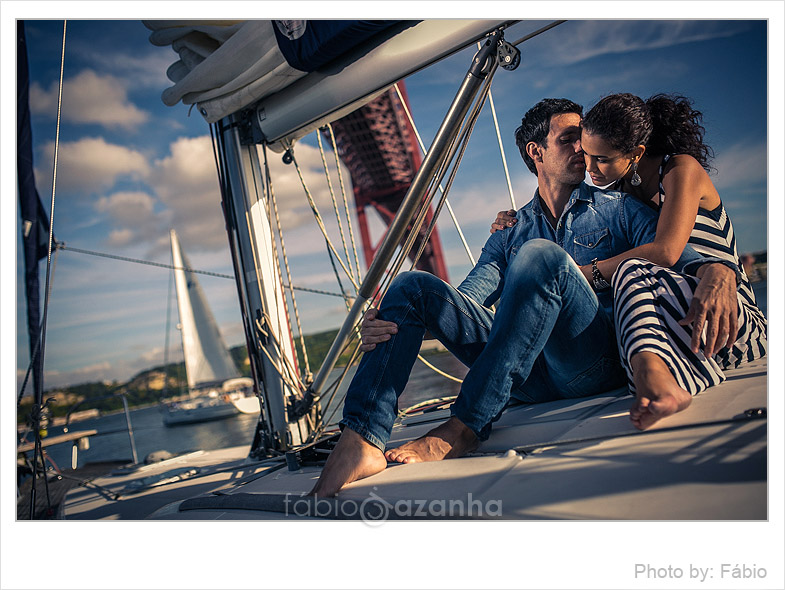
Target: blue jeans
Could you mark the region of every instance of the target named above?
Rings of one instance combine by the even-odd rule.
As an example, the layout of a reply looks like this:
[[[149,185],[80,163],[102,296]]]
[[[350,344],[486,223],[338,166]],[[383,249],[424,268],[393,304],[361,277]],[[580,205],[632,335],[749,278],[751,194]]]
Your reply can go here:
[[[398,324],[397,334],[364,355],[347,392],[341,426],[350,428],[380,449],[384,449],[397,414],[397,401],[407,382],[426,329],[463,363],[470,367],[451,412],[482,440],[488,439],[492,422],[498,418],[512,396],[525,402],[540,402],[593,395],[626,385],[626,377],[619,359],[612,317],[598,302],[595,294],[569,255],[553,242],[537,239],[525,243],[508,265],[496,314],[430,273],[416,271],[401,274],[393,281],[379,309],[379,318]]]

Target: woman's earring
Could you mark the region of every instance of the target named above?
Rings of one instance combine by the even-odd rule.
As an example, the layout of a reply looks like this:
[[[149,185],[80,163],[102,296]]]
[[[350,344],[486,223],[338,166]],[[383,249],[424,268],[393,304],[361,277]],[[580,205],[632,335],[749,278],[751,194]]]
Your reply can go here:
[[[633,174],[630,180],[631,185],[636,187],[640,185],[642,181],[640,176],[639,176],[637,172],[638,164],[637,162],[633,162]]]

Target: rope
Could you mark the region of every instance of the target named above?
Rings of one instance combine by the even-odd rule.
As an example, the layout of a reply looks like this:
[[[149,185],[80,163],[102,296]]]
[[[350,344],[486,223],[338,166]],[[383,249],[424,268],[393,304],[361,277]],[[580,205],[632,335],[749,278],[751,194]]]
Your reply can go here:
[[[263,310],[261,318],[256,318],[255,323],[257,332],[271,337],[276,347],[276,351],[283,364],[286,374],[279,365],[271,356],[264,346],[259,347],[268,358],[271,364],[281,377],[283,383],[294,391],[301,391],[301,381],[279,342],[283,339],[283,327],[278,323],[280,332],[277,336],[272,330],[273,325],[271,319]],[[273,218],[268,200],[258,193],[258,189],[261,179],[256,179],[256,168],[252,166],[253,182],[257,202],[261,202],[265,208],[267,216],[272,248],[270,263],[276,269],[279,284],[283,285],[283,278],[278,260],[277,247],[272,226]],[[276,283],[273,295],[277,299],[280,294],[283,301],[285,316],[290,323],[290,316],[285,298],[279,291]],[[262,259],[256,251],[254,240],[250,240],[254,261]],[[256,278],[260,294],[265,291],[262,288],[259,270],[256,266]],[[267,333],[260,323],[260,319],[271,328]],[[246,203],[245,210],[250,211],[250,203]],[[271,188],[265,182],[264,189]],[[250,226],[248,235],[253,235]],[[269,181],[269,173],[266,177]]]
[[[292,148],[290,152],[292,159],[309,203],[320,230],[321,230],[328,248],[332,251],[335,256],[355,288],[355,292],[359,292],[359,287],[344,263],[338,254],[327,233],[321,216],[306,183]]]
[[[226,170],[227,150],[226,144],[229,127],[220,122],[216,126],[210,125],[211,136],[222,201],[229,229],[230,242],[233,249],[232,258],[235,272],[237,276],[237,288],[241,299],[245,296],[247,301],[247,287],[240,277],[244,272],[243,263],[237,258],[241,247],[231,232],[237,233],[239,239],[239,226],[241,219],[237,212]],[[255,355],[256,339],[254,320],[250,317],[251,311],[250,306],[241,305],[244,328],[249,348],[248,352],[251,362],[251,372],[258,387],[257,396],[267,396],[267,385],[258,372],[262,369],[257,363],[257,359]],[[261,416],[269,426],[273,424],[270,407],[267,403],[261,403]],[[252,259],[258,282],[258,272],[257,259],[254,254]],[[244,219],[250,236],[250,221],[246,213]],[[233,223],[228,219],[233,218]],[[243,190],[243,200],[245,195]]]
[[[280,341],[272,330],[265,330],[264,326],[272,326],[270,318],[267,313],[262,312],[261,319],[256,319],[256,326],[257,332],[263,336],[269,336],[275,346],[278,356],[283,363],[283,367],[285,371],[280,368],[264,345],[259,347],[279,374],[284,382],[294,391],[302,391],[304,388],[299,376],[296,375],[296,371],[288,358],[283,352]]]
[[[429,362],[423,357],[418,353],[418,359],[424,364],[438,374],[454,382],[459,383],[463,383],[463,379],[458,378],[451,375],[443,371]]]
[[[343,229],[343,224],[339,213],[338,206],[331,180],[322,142],[321,134],[317,129],[316,134],[320,154],[333,207],[336,218],[343,247],[349,269],[350,276],[356,280],[350,260],[350,256]]]
[[[415,124],[411,113],[405,101],[397,83],[394,86],[402,105],[405,113],[413,129],[421,150],[425,155],[427,152],[424,143]],[[465,237],[460,227],[459,223],[448,200],[446,205],[451,218],[469,259],[473,267],[476,263]],[[443,188],[439,184],[439,190],[443,193]]]
[[[272,205],[278,233],[278,238],[281,243],[281,249],[288,282],[292,283],[290,268],[281,225],[280,218],[269,169],[266,146],[265,145],[263,150],[266,182],[265,187],[269,194],[269,199]],[[300,320],[296,298],[293,291],[290,288],[289,293],[291,299],[300,342],[303,355],[303,359],[305,367],[305,374],[309,376],[311,373],[308,356]]]
[[[352,244],[358,282],[362,282],[362,274],[353,229],[350,212],[348,204],[347,195],[343,179],[342,168],[340,163],[337,145],[332,126],[328,123],[327,127],[330,133],[331,141],[338,174],[339,182],[344,203],[344,207],[351,244]]]

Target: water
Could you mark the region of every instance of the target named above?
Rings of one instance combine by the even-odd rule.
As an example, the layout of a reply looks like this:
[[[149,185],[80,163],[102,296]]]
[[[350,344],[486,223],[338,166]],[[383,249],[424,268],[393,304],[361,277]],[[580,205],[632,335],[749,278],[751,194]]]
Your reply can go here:
[[[156,407],[133,409],[129,412],[134,436],[138,461],[142,462],[149,453],[160,450],[176,454],[197,450],[210,450],[251,444],[259,414],[241,414],[217,421],[164,427],[160,410]],[[131,445],[127,431],[125,413],[120,413],[70,424],[70,432],[94,429],[99,433],[89,438],[90,448],[78,452],[78,468],[88,463],[126,460],[130,463],[132,459]],[[418,362],[413,370],[409,385],[402,394],[399,405],[403,408],[430,398],[457,395],[459,384],[440,376]],[[430,362],[447,372],[460,378],[466,373],[466,368],[451,355],[443,353],[427,358]],[[71,442],[46,448],[47,453],[61,470],[71,467]],[[329,407],[324,418],[333,418],[328,422],[334,424],[340,419],[342,411],[341,405]],[[48,436],[63,434],[63,427],[51,427]]]
[[[164,427],[158,407],[151,407],[130,411],[138,458],[141,462],[152,451],[165,450],[175,454],[195,450],[211,450],[228,447],[251,444],[259,415],[242,414],[218,421],[172,427]],[[125,460],[131,461],[132,455],[124,414],[120,413],[71,424],[71,431],[94,429],[100,434],[90,438],[90,449],[78,452],[78,467],[90,462]],[[399,402],[399,407],[404,408],[428,399],[458,394],[459,384],[444,378],[418,362],[414,367],[410,381]],[[430,362],[452,375],[460,378],[465,375],[467,369],[450,354],[438,354],[427,357]],[[71,444],[62,444],[46,449],[49,455],[60,468],[68,468],[71,464]],[[764,281],[753,284],[757,302],[763,313],[767,312],[767,285]],[[324,416],[333,424],[340,420],[342,406],[328,408]],[[62,433],[62,427],[50,428],[50,437]]]
[[[758,306],[764,314],[768,317],[767,310],[767,281],[759,281],[761,282],[751,283],[756,299]]]

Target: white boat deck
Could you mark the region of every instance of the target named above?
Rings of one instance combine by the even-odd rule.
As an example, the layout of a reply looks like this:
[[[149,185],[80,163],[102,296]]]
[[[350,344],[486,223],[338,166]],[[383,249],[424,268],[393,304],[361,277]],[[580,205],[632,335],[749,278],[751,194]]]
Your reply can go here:
[[[632,397],[619,392],[578,400],[569,400],[509,408],[495,425],[493,434],[472,456],[435,463],[392,465],[379,474],[347,486],[330,505],[333,518],[359,518],[358,508],[387,512],[381,518],[491,518],[514,519],[753,520],[767,519],[767,424],[765,415],[748,415],[747,411],[767,407],[767,364],[764,359],[729,373],[728,381],[696,397],[688,410],[655,424],[649,431],[638,432],[626,416]],[[321,469],[313,466],[290,472],[279,461],[251,464],[243,461],[247,446],[205,454],[182,464],[195,465],[211,475],[201,476],[108,501],[97,492],[83,488],[69,494],[65,518],[144,518],[204,520],[276,519],[326,515],[308,508],[301,495],[312,489]],[[447,409],[410,417],[394,429],[391,446],[419,437],[449,415]],[[125,488],[137,475],[102,477],[93,483],[114,490]],[[174,469],[171,465],[151,466],[145,475]]]

